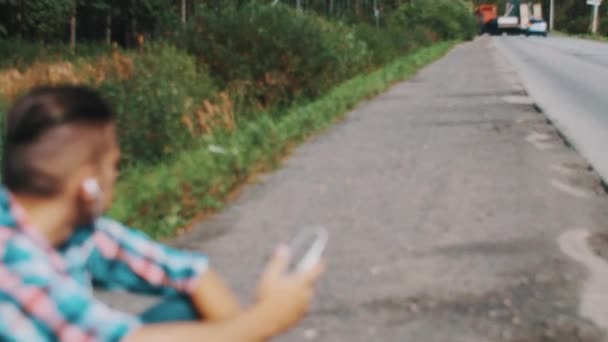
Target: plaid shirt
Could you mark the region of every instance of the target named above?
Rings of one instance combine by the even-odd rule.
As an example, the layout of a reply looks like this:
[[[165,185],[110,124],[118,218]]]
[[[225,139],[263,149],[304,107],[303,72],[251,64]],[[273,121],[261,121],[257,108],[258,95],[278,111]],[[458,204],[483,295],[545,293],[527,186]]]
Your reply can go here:
[[[207,269],[207,260],[204,256],[172,249],[153,241],[140,232],[129,229],[109,219],[99,219],[92,225],[77,228],[68,242],[60,248],[54,248],[29,224],[24,211],[5,190],[0,190],[0,341],[118,341],[141,325],[138,317],[119,312],[107,306],[93,297],[93,285],[108,289],[120,289],[134,292],[166,296],[178,294],[188,294],[193,291],[197,277]]]

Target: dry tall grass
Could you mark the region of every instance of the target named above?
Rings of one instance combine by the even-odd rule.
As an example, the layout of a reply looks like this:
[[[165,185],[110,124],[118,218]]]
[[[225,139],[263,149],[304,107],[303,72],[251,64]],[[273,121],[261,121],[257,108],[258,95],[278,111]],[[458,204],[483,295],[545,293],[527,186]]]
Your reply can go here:
[[[70,84],[78,84],[97,85],[106,80],[122,80],[130,78],[133,73],[133,60],[132,56],[122,53],[116,50],[112,54],[106,55],[92,59],[84,59],[74,63],[68,62],[61,62],[49,63],[37,62],[22,72],[14,68],[9,69],[0,72],[0,95],[6,99],[11,101],[24,92],[36,86],[45,85]]]
[[[211,133],[216,128],[220,127],[230,132],[234,130],[236,125],[234,115],[234,105],[232,100],[226,92],[218,93],[218,95],[214,101],[204,100],[202,104],[182,116],[182,122],[193,136],[198,136]],[[188,99],[186,105],[187,109],[193,107],[192,100]]]

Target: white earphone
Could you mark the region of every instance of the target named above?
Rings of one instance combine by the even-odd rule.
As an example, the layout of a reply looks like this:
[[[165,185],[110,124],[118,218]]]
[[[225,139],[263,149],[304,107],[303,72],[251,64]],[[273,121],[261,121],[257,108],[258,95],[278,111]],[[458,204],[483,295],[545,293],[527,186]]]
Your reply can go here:
[[[82,184],[84,191],[92,197],[97,198],[101,196],[101,188],[98,181],[96,179],[92,178],[88,178],[84,180]]]
[[[99,183],[97,179],[93,178],[88,178],[83,181],[82,186],[84,191],[95,201],[93,209],[94,210],[93,215],[96,217],[101,215],[103,211],[103,193]]]

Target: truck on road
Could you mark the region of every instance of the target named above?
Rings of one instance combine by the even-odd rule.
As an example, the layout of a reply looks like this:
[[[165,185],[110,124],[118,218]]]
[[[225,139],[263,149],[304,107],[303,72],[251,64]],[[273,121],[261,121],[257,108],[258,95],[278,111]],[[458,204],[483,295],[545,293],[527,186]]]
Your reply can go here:
[[[480,28],[480,33],[487,33],[492,35],[511,34],[527,34],[530,25],[535,24],[542,20],[542,6],[535,4],[532,8],[528,2],[523,2],[520,0],[509,0],[506,4],[504,15],[498,16],[498,6],[495,4],[482,4],[477,7],[475,13],[479,20]]]

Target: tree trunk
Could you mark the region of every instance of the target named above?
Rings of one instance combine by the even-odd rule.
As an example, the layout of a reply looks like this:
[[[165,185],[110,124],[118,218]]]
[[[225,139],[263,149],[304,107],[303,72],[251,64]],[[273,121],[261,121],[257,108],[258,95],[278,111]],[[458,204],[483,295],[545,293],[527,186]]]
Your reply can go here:
[[[70,19],[70,47],[73,52],[75,51],[76,41],[76,15],[75,10]]]
[[[380,11],[377,2],[377,0],[374,0],[373,3],[373,9],[376,26],[377,30],[379,27],[380,15]]]
[[[181,0],[181,16],[182,24],[186,25],[187,15],[187,0]]]
[[[17,18],[16,16],[17,22],[17,26],[18,26],[16,35],[18,40],[22,39],[23,25],[22,21],[23,21],[22,17],[22,13],[21,11],[17,13]]]
[[[550,18],[549,29],[552,30],[554,29],[554,25],[555,19],[554,21],[555,13],[555,5],[554,0],[550,0]]]
[[[134,46],[136,45],[137,31],[137,25],[136,18],[133,16],[132,15],[130,26],[131,26],[130,31],[131,32],[130,37],[130,46]]]
[[[18,27],[17,32],[17,36],[18,40],[23,38],[23,34],[24,28],[23,30],[24,23],[23,25],[24,17],[23,19],[24,7],[24,0],[19,1],[19,8],[17,14],[17,23]]]
[[[108,9],[107,14],[106,12],[105,31],[105,40],[108,45],[109,45],[113,42],[111,42],[112,38],[112,18],[111,9]]]
[[[593,7],[593,14],[591,28],[591,33],[593,34],[597,34],[599,17],[599,6],[595,5]]]

